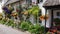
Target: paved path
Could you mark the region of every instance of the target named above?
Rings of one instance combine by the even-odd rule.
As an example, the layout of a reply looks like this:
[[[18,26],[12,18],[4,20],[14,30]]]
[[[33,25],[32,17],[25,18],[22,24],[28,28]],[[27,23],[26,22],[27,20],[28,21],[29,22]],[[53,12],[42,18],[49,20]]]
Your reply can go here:
[[[4,25],[0,24],[0,34],[30,34],[26,32],[19,31],[10,27],[8,27]]]

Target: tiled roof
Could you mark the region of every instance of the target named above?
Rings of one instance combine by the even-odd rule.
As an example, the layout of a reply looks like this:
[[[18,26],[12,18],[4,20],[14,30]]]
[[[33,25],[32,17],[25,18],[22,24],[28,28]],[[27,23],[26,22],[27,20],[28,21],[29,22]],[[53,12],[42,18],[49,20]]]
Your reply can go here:
[[[11,0],[7,2],[6,5],[19,1],[20,0]]]
[[[43,6],[51,6],[60,5],[60,0],[46,0],[46,1]]]

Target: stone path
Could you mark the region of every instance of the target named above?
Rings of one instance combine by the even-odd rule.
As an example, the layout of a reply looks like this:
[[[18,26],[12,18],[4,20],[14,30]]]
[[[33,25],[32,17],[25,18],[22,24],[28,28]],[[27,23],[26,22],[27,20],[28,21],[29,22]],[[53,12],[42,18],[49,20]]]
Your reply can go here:
[[[23,32],[19,30],[19,31],[10,27],[8,27],[4,25],[0,24],[0,34],[30,34],[27,32]]]

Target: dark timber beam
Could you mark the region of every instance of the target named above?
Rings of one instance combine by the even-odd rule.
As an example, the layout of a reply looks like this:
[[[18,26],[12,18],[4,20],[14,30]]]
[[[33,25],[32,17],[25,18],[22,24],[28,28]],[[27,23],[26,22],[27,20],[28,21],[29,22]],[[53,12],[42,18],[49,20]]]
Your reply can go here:
[[[46,22],[47,20],[46,19],[47,9],[45,11],[45,33],[43,34],[46,34]]]
[[[53,12],[53,8],[51,11],[51,28],[53,25],[53,16],[54,18]]]

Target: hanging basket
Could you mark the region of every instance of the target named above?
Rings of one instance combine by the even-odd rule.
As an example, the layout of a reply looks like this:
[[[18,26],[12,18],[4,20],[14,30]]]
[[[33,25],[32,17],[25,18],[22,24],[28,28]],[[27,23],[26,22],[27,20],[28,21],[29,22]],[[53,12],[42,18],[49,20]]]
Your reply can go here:
[[[40,16],[40,20],[45,20],[46,18],[46,21],[49,17],[47,14],[45,18],[45,15],[42,16]]]
[[[40,16],[40,20],[44,20],[44,16]]]
[[[47,14],[46,17],[44,15],[44,19],[48,20],[49,16]]]

